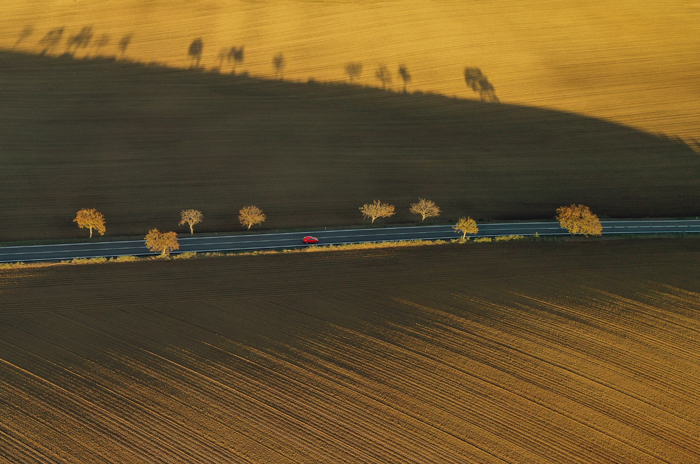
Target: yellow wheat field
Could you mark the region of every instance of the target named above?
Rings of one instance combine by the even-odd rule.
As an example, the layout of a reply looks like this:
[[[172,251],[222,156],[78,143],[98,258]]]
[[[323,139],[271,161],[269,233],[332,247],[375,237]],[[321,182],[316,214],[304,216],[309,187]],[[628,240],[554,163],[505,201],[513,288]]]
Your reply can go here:
[[[649,131],[691,138],[699,137],[700,77],[700,3],[694,0],[665,0],[642,2],[635,0],[605,0],[593,2],[534,0],[507,2],[496,0],[463,1],[434,0],[343,1],[171,0],[4,0],[0,5],[3,21],[0,44],[1,48],[40,52],[40,41],[50,30],[65,27],[62,44],[49,52],[57,55],[65,50],[65,41],[86,26],[94,29],[91,44],[75,55],[121,55],[117,45],[124,36],[133,35],[124,55],[126,59],[185,67],[191,65],[188,48],[193,39],[202,38],[202,67],[220,67],[220,50],[244,45],[246,54],[238,69],[256,76],[274,77],[272,57],[281,52],[285,59],[283,78],[294,80],[347,81],[343,66],[349,62],[361,62],[364,70],[356,83],[379,86],[374,73],[378,65],[385,63],[393,75],[392,89],[402,88],[397,71],[399,64],[405,64],[412,77],[407,89],[437,92],[467,98],[476,98],[465,84],[462,72],[467,65],[480,68],[494,85],[499,98],[504,102],[554,108],[609,119]],[[222,70],[227,72],[231,67],[224,60]]]

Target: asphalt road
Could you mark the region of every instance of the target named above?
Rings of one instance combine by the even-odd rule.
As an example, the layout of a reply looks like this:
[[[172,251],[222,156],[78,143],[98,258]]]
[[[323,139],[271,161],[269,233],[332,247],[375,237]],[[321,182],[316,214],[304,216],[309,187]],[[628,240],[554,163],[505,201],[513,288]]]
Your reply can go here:
[[[452,239],[460,237],[449,225],[335,230],[311,230],[304,232],[226,235],[201,237],[184,235],[180,236],[180,252],[221,252],[267,250],[304,247],[302,236],[313,235],[319,239],[319,245],[331,245],[388,241]],[[45,245],[17,246],[0,246],[0,262],[25,262],[70,260],[76,258],[113,257],[128,255],[145,256],[158,254],[147,251],[143,240],[135,240]],[[635,234],[700,233],[700,220],[601,220],[604,235]],[[554,220],[545,222],[497,223],[479,224],[479,232],[475,237],[491,237],[513,235],[531,236],[537,233],[542,236],[570,235],[563,229]]]

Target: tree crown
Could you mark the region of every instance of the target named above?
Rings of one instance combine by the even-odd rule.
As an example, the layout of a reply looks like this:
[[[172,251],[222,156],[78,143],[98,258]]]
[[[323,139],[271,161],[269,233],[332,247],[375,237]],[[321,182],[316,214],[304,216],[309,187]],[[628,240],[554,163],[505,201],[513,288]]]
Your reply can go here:
[[[106,225],[104,215],[95,209],[89,209],[85,208],[78,211],[74,220],[80,228],[89,228],[92,236],[92,229],[97,230],[102,236],[106,231]]]
[[[145,242],[148,249],[153,252],[162,252],[162,255],[167,255],[171,252],[179,249],[179,245],[176,232],[162,232],[157,229],[151,229],[145,237]]]
[[[383,203],[379,200],[375,200],[372,204],[366,204],[359,208],[362,213],[363,217],[367,218],[371,218],[373,224],[375,219],[382,217],[389,217],[395,215],[395,209],[394,205]]]
[[[573,204],[569,206],[563,206],[557,209],[557,214],[556,218],[559,222],[560,226],[567,229],[572,234],[582,234],[586,236],[593,235],[602,235],[602,226],[598,217],[588,207],[581,204]]]
[[[421,198],[419,198],[419,202],[411,204],[410,211],[412,214],[416,214],[421,215],[423,221],[424,220],[429,217],[437,217],[441,213],[441,209],[432,201]]]
[[[249,230],[253,225],[264,223],[266,219],[265,215],[261,209],[254,205],[242,207],[239,213],[238,218],[241,224]]]
[[[187,224],[192,225],[202,222],[203,218],[203,215],[201,211],[193,209],[181,210],[181,220],[179,225]]]
[[[465,238],[467,234],[477,234],[479,230],[475,220],[471,218],[462,217],[458,221],[456,225],[452,227],[455,231],[457,233],[461,232],[463,234],[463,238]]]

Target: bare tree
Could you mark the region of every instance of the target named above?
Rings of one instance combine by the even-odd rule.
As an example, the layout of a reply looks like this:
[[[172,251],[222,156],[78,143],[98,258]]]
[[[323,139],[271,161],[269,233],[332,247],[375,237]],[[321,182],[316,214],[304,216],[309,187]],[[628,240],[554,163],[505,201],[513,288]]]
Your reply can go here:
[[[193,209],[181,210],[181,220],[179,224],[180,225],[188,224],[190,228],[191,234],[193,236],[193,225],[203,222],[203,215],[201,211]]]
[[[231,47],[228,53],[227,58],[229,63],[233,62],[232,74],[236,74],[236,65],[243,62],[244,58],[244,47],[242,46],[238,48],[236,47]]]
[[[283,70],[285,66],[285,59],[282,53],[279,53],[273,57],[273,64],[275,71],[276,78],[281,78]]]
[[[15,43],[12,48],[14,49],[15,48],[22,42],[32,35],[34,30],[33,26],[26,26],[23,30],[22,32]]]
[[[411,80],[411,76],[406,67],[403,63],[402,65],[399,66],[399,70],[398,71],[403,81],[404,86],[403,91],[405,94],[407,91],[407,85]]]
[[[410,212],[413,214],[417,214],[422,216],[422,221],[429,217],[436,217],[440,215],[441,209],[432,201],[420,198],[417,203],[411,204]]]
[[[465,80],[468,87],[469,87],[475,92],[479,93],[481,101],[495,102],[499,102],[499,101],[495,94],[495,89],[493,86],[479,68],[473,68],[467,67],[464,71]]]
[[[266,221],[266,217],[262,210],[256,206],[252,205],[243,207],[239,212],[238,218],[241,224],[249,230],[253,225],[260,224]]]
[[[457,223],[453,228],[457,234],[461,232],[463,234],[462,239],[466,239],[466,234],[478,234],[478,227],[475,220],[469,218],[461,217]]]
[[[153,252],[161,252],[161,256],[165,257],[171,253],[171,252],[179,249],[179,243],[177,237],[177,233],[173,232],[161,232],[157,229],[153,229],[148,232],[145,238],[146,247]]]
[[[52,51],[56,47],[63,37],[64,29],[63,27],[60,28],[52,29],[40,40],[39,44],[45,47],[40,54],[43,55]]]
[[[382,83],[383,89],[386,89],[387,85],[391,85],[392,81],[392,76],[390,72],[386,66],[382,64],[377,69],[375,73],[376,78]]]
[[[122,58],[125,53],[126,50],[130,44],[133,36],[133,34],[127,34],[119,41],[118,45]]]
[[[74,220],[80,228],[89,228],[90,232],[90,238],[92,238],[94,228],[100,235],[104,235],[106,231],[105,220],[104,215],[95,209],[87,209],[85,208],[78,211]]]
[[[361,63],[354,62],[350,62],[345,65],[345,72],[349,76],[351,84],[357,78],[361,75],[363,67]]]
[[[579,204],[572,205],[558,208],[556,218],[559,222],[561,227],[566,229],[572,234],[582,234],[586,236],[593,235],[602,235],[603,228],[598,217],[586,206]]]
[[[383,203],[379,200],[375,200],[372,204],[366,204],[359,208],[364,218],[371,218],[372,224],[377,218],[388,217],[395,215],[395,209],[394,205],[387,204]]]
[[[74,56],[79,48],[87,48],[93,36],[92,26],[87,26],[82,28],[80,32],[76,35],[70,38],[67,43],[66,52],[69,53],[72,47],[74,49],[72,55]]]
[[[190,67],[193,68],[199,68],[201,60],[203,49],[203,42],[201,38],[198,38],[193,40],[188,49],[188,54],[192,59]]]

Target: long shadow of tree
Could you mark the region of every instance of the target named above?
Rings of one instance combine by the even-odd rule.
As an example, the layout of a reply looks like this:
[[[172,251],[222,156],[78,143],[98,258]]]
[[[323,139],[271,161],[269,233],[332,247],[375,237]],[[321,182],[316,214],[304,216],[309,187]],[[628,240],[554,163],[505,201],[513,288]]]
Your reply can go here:
[[[410,74],[408,71],[406,66],[402,64],[402,65],[399,66],[399,70],[398,71],[404,85],[403,89],[403,93],[407,93],[407,85],[411,80],[412,79]]]
[[[363,67],[361,63],[355,62],[348,62],[345,66],[345,72],[349,78],[351,83],[362,74]]]
[[[12,48],[16,48],[16,47],[30,36],[32,35],[34,30],[33,26],[26,26],[23,30],[22,32],[15,43]]]
[[[131,33],[126,35],[120,40],[118,44],[118,48],[120,52],[122,57],[124,56],[126,50],[129,46],[132,40],[133,34],[132,35]]]
[[[277,79],[281,79],[284,67],[285,67],[286,63],[285,64],[285,59],[282,53],[279,53],[273,57],[273,66],[275,71],[275,75]]]
[[[100,55],[99,54],[102,49],[108,45],[110,41],[110,37],[106,34],[102,34],[95,42],[96,54]]]
[[[87,26],[82,28],[80,32],[76,35],[70,38],[67,43],[66,49],[66,53],[70,54],[74,57],[79,48],[87,48],[87,47],[92,39],[93,35],[92,27]]]
[[[233,62],[232,73],[234,76],[236,73],[236,65],[243,62],[244,58],[244,47],[242,46],[240,47],[231,47],[227,55],[227,59],[229,63]]]
[[[51,30],[39,41],[39,45],[44,47],[40,54],[44,55],[53,51],[57,46],[60,42],[63,36],[64,31],[64,27],[56,28]]]
[[[499,102],[499,100],[495,94],[495,89],[493,86],[479,68],[467,67],[464,71],[465,80],[468,87],[469,87],[475,92],[479,93],[481,101],[494,102]]]
[[[244,48],[242,45],[240,48],[233,46],[235,47],[221,49],[218,56],[219,61],[218,64],[218,68],[213,69],[219,72],[225,59],[229,64],[233,63],[231,74],[234,75],[236,74],[236,65],[243,62],[244,56]]]
[[[189,47],[188,51],[188,55],[192,58],[190,68],[199,68],[201,60],[203,49],[203,42],[201,38],[198,38],[193,40]]]
[[[391,85],[392,81],[392,77],[391,73],[386,66],[382,64],[377,69],[375,72],[375,76],[382,84],[382,89],[386,89],[387,85]]]

